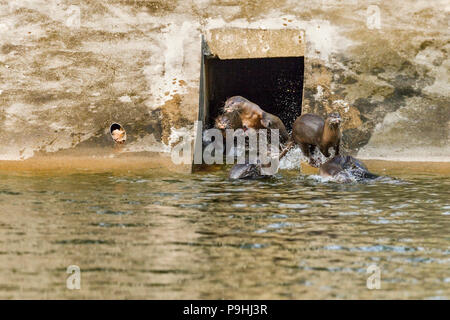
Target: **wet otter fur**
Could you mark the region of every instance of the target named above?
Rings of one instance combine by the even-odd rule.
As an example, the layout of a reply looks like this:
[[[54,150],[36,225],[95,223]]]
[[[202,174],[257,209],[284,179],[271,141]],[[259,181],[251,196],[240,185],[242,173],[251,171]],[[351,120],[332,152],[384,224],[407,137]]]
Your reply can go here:
[[[286,129],[286,128],[280,118],[267,112],[263,112],[261,122],[263,126],[264,127],[268,129],[278,129],[279,131],[279,140],[282,144],[283,143],[287,142],[290,138],[290,137]]]
[[[318,147],[322,154],[326,157],[330,157],[329,148],[332,147],[335,149],[335,155],[339,155],[339,146],[341,138],[340,126],[341,118],[338,113],[330,113],[325,120],[320,116],[313,114],[306,114],[302,115],[296,119],[293,125],[292,138],[295,143],[299,144],[304,156],[310,159],[310,164],[318,168],[320,164],[315,163],[311,158],[311,154],[313,153],[315,147]]]
[[[359,160],[351,156],[344,156],[338,155],[329,160],[320,167],[319,172],[320,176],[327,178],[331,178],[338,182],[346,182],[359,181],[367,179],[374,179],[380,176],[370,173],[365,165]]]
[[[256,130],[265,128],[270,130],[275,129],[279,129],[279,139],[280,143],[286,143],[290,138],[285,126],[279,117],[263,110],[256,104],[241,96],[234,96],[226,100],[224,107],[225,114],[236,112],[239,114],[242,122],[242,127],[244,130],[252,128]]]
[[[234,180],[235,179],[258,179],[266,177],[267,176],[262,175],[261,172],[261,165],[259,164],[251,164],[247,163],[245,164],[235,164],[231,169],[229,173],[229,178]]]
[[[231,129],[235,130],[241,128],[242,128],[242,122],[238,112],[229,112],[218,116],[215,120],[215,128],[221,130],[223,136],[225,137],[226,135],[226,129]]]
[[[241,96],[234,96],[227,99],[224,106],[224,112],[227,113],[234,112],[238,112],[241,118],[242,124],[244,128],[248,128],[259,129],[264,128],[261,122],[263,115],[264,111],[256,104],[252,102]]]

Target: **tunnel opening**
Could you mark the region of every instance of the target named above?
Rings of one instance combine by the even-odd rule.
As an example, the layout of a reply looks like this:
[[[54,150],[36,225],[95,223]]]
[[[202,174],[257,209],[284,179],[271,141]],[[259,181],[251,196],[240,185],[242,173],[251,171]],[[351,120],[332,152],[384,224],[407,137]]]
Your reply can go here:
[[[245,59],[220,59],[216,57],[205,57],[204,62],[204,82],[203,91],[205,128],[210,128],[214,126],[214,119],[221,113],[225,101],[230,97],[240,95],[259,105],[262,109],[279,117],[290,132],[294,121],[301,113],[303,93],[304,67],[304,57],[251,58]]]
[[[116,144],[124,144],[126,140],[127,136],[126,137],[126,132],[123,127],[120,124],[116,123],[112,123],[110,127],[110,133],[111,137]]]
[[[121,125],[117,123],[113,123],[112,125],[111,123],[110,129],[110,133],[111,133],[115,130],[120,130],[122,129]]]

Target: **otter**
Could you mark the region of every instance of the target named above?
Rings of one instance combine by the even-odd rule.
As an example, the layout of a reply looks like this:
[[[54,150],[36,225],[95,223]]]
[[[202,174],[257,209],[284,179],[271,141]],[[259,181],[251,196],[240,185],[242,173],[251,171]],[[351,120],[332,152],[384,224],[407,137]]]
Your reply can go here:
[[[232,179],[259,179],[265,177],[265,176],[261,174],[261,165],[259,164],[251,164],[247,163],[245,164],[235,164],[231,169],[229,174],[229,178]]]
[[[218,116],[215,120],[215,128],[220,129],[224,138],[226,135],[226,129],[231,129],[235,130],[241,128],[242,128],[242,122],[238,112],[230,112]]]
[[[319,172],[320,176],[324,177],[331,178],[338,182],[345,182],[360,181],[366,179],[374,179],[380,176],[370,173],[365,165],[359,160],[351,156],[345,156],[337,155],[332,158],[325,163],[320,167]]]
[[[323,117],[313,114],[306,114],[302,115],[296,119],[293,125],[292,137],[294,142],[300,145],[303,155],[308,158],[313,166],[318,167],[318,166],[310,157],[315,147],[318,147],[322,154],[326,157],[330,157],[329,148],[332,147],[335,149],[335,155],[339,155],[339,147],[341,136],[340,128],[341,118],[338,113],[331,113],[324,122]],[[294,146],[292,143],[290,147]]]
[[[283,143],[287,142],[290,138],[290,137],[283,123],[280,118],[267,112],[263,112],[262,116],[261,123],[265,128],[272,129],[278,129],[279,131],[280,142]]]
[[[241,96],[234,96],[227,99],[225,103],[224,108],[225,113],[238,112],[240,116],[244,129],[248,128],[259,129],[264,128],[261,121],[263,116],[264,111],[256,104],[252,102]]]
[[[224,107],[225,114],[226,113],[238,112],[241,119],[244,130],[251,128],[256,129],[260,129],[264,128],[269,129],[278,129],[280,136],[280,142],[283,143],[289,140],[290,137],[283,123],[280,118],[263,110],[256,104],[241,96],[234,96],[226,100]]]

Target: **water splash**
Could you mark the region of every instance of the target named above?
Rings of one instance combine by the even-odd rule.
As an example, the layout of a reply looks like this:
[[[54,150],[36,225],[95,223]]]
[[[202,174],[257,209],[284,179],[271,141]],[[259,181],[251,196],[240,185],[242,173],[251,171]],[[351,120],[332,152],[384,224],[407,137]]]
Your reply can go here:
[[[297,169],[301,169],[301,162],[305,162],[310,164],[315,163],[323,164],[334,156],[334,151],[330,147],[329,153],[330,151],[330,157],[328,158],[323,155],[320,151],[319,148],[315,148],[311,155],[311,159],[304,156],[299,146],[295,146],[280,160],[280,164],[279,169],[284,169],[288,170]]]
[[[301,169],[300,162],[300,161],[303,157],[303,155],[301,149],[297,146],[287,152],[287,154],[280,160],[279,169],[288,169],[286,170],[295,169]]]
[[[313,163],[321,165],[328,161],[328,160],[333,158],[335,156],[335,152],[334,148],[331,148],[329,149],[330,157],[325,157],[320,151],[318,147],[316,147],[310,156],[310,159],[304,157],[304,161],[310,163],[310,164]]]

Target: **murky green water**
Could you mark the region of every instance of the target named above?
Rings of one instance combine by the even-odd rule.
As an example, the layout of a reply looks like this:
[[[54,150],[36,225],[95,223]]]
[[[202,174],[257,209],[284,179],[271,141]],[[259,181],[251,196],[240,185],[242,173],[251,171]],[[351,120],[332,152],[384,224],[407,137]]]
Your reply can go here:
[[[368,184],[339,185],[334,183],[325,183],[292,170],[282,172],[274,179],[262,181],[228,181],[224,173],[166,176],[155,173],[139,175],[92,174],[38,175],[0,175],[0,298],[163,298],[226,299],[243,298],[266,299],[343,298],[421,298],[450,299],[450,205],[449,200],[450,178],[437,175],[402,176],[400,180],[386,179]],[[66,286],[68,265],[78,265],[81,269],[81,290],[68,290]],[[381,270],[381,290],[369,290],[366,285],[368,265],[376,264]]]

